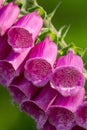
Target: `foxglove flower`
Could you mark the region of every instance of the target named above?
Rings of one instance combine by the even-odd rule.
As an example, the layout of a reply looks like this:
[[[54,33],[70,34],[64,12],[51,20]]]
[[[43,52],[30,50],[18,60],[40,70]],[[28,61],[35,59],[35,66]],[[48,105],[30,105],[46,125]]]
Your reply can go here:
[[[25,68],[25,77],[35,85],[38,87],[46,85],[46,84],[49,80],[51,76],[53,68],[54,63],[56,59],[57,53],[57,48],[56,44],[52,42],[49,38],[50,37],[46,37],[43,41],[38,43],[37,45],[36,43],[36,46],[32,48],[29,55],[29,59],[26,63]]]
[[[11,95],[13,100],[17,102],[19,104],[24,100],[28,98],[28,101],[30,99],[37,94],[38,90],[39,91],[37,87],[36,87],[30,82],[26,79],[25,79],[23,75],[21,76],[20,74],[20,76],[15,78],[12,82],[10,86],[9,85],[8,89]]]
[[[0,61],[0,82],[2,85],[8,87],[6,86],[10,86],[9,85],[15,77],[16,76],[17,76],[21,73],[23,72],[23,68],[28,55],[30,50],[30,48],[27,49],[21,53],[17,53],[12,50],[10,52],[5,59],[1,60]]]
[[[87,129],[87,101],[84,101],[78,108],[76,112],[76,122],[79,126],[85,128],[83,129]]]
[[[6,5],[1,8],[0,9],[0,35],[6,34],[4,33],[13,25],[17,18],[20,12],[20,10],[18,6],[12,2]]]
[[[73,126],[74,127],[76,125],[75,120],[75,114],[74,114],[77,108],[82,102],[84,98],[85,93],[85,89],[83,87],[76,95],[72,96],[65,97],[59,94],[52,106],[50,106],[50,109],[49,107],[47,114],[48,112],[48,117],[49,121],[52,125],[56,127],[57,130],[71,130]]]
[[[29,115],[31,115],[32,119],[33,117],[37,123],[37,128],[39,129],[43,128],[43,127],[47,120],[47,116],[46,112],[47,110],[54,101],[57,95],[57,92],[51,88],[49,82],[44,88],[38,88],[42,90],[35,96],[35,97],[30,100],[26,100],[21,103],[21,110],[25,112]]]
[[[73,112],[65,108],[58,106],[60,107],[56,107],[52,108],[51,106],[49,113],[48,112],[49,116],[49,121],[52,125],[56,127],[56,130],[71,130],[71,129],[75,124],[75,117]]]
[[[37,11],[30,13],[20,18],[15,24],[12,28],[11,27],[8,33],[8,41],[11,46],[16,50],[19,48],[25,48],[32,47],[41,29],[43,25],[43,21],[41,17],[39,15]]]
[[[59,106],[62,106],[74,112],[76,111],[79,105],[81,105],[84,99],[85,95],[85,89],[83,88],[81,88],[76,94],[72,95],[66,97],[60,94],[59,93],[55,101],[55,104]]]
[[[77,93],[77,92],[80,88],[84,86],[85,80],[85,79],[82,73],[83,71],[83,62],[81,58],[73,53],[72,51],[69,51],[67,55],[65,56],[60,57],[57,62],[56,67],[52,76],[51,81],[52,84],[54,88],[58,90],[62,95],[66,96]]]
[[[5,59],[10,51],[11,51],[11,48],[8,44],[7,39],[7,35],[5,33],[5,35],[1,37],[0,35],[0,60]]]

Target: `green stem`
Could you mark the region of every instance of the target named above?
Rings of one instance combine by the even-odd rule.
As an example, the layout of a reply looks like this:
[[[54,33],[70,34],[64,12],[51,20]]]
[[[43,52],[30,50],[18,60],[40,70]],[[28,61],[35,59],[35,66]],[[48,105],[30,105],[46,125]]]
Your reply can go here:
[[[38,5],[36,1],[37,0],[25,0],[25,6],[26,10],[29,8],[31,8],[37,5]]]
[[[61,48],[67,47],[67,45],[63,38],[61,38],[61,35],[54,26],[51,21],[52,20],[48,20],[50,19],[48,18],[44,20],[44,26],[47,28],[49,28],[53,31],[51,32],[55,32],[54,33],[57,37],[59,40],[60,38],[59,42],[59,46],[60,44]]]

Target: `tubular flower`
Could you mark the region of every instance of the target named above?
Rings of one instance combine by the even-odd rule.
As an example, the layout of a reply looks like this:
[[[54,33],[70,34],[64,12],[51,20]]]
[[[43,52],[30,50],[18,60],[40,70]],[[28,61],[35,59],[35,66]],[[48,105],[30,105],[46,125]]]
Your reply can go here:
[[[75,94],[81,87],[84,87],[85,81],[85,79],[82,73],[83,71],[83,63],[82,59],[71,51],[70,50],[66,56],[64,56],[60,57],[57,62],[56,67],[52,75],[51,82],[53,87],[59,91],[62,95],[66,96]]]
[[[75,124],[75,117],[73,112],[65,108],[58,106],[60,107],[56,106],[55,107],[51,107],[48,113],[49,117],[49,121],[52,125],[56,127],[56,130],[71,130],[71,129]]]
[[[46,37],[43,41],[39,43],[34,47],[31,50],[29,55],[29,59],[26,63],[25,68],[25,77],[35,85],[38,87],[46,85],[50,78],[52,73],[54,63],[56,59],[57,53],[57,46],[48,38],[50,37]]]
[[[87,129],[87,101],[84,101],[78,108],[76,112],[76,122],[79,126],[85,128],[83,129]]]
[[[20,12],[20,10],[18,6],[12,2],[6,5],[1,8],[0,9],[0,35],[4,35],[7,30],[13,25],[17,18]],[[12,12],[12,10],[13,10],[13,11]]]
[[[67,97],[63,96],[59,93],[57,96],[56,101],[55,99],[55,104],[58,106],[62,106],[72,111],[73,112],[75,112],[77,109],[79,105],[81,105],[84,99],[85,95],[85,90],[86,89],[82,88],[74,95],[68,96]]]
[[[30,99],[37,94],[38,90],[39,91],[37,87],[36,87],[30,82],[26,79],[25,79],[23,75],[18,77],[17,77],[13,80],[11,84],[8,88],[9,91],[11,95],[13,100],[17,102],[19,104],[24,100],[28,98],[28,101]]]
[[[39,15],[37,11],[30,13],[22,17],[17,21],[13,27],[12,26],[8,32],[8,41],[9,43],[13,48],[14,49],[16,50],[20,48],[25,48],[32,47],[39,33],[40,32],[43,25],[43,21],[41,17]]]
[[[15,77],[16,76],[17,76],[21,73],[23,72],[23,68],[29,52],[30,50],[30,48],[27,49],[21,53],[17,53],[12,50],[10,52],[5,59],[1,60],[0,61],[0,82],[2,85],[7,87],[8,86],[9,86],[12,81]]]
[[[41,88],[41,91],[35,95],[35,97],[30,100],[26,100],[21,103],[21,110],[25,112],[29,115],[31,115],[32,119],[33,117],[37,123],[37,128],[39,129],[43,128],[43,127],[47,120],[47,116],[46,112],[47,110],[51,105],[54,101],[56,97],[57,93],[56,91],[51,88],[49,83],[43,88]]]
[[[65,97],[60,94],[58,95],[54,103],[50,107],[47,112],[48,113],[48,117],[49,121],[52,125],[56,127],[56,130],[71,130],[72,128],[73,127],[74,127],[76,123],[75,122],[75,114],[74,114],[77,108],[82,102],[84,98],[85,93],[85,89],[83,88],[80,90],[79,90],[78,94],[77,94],[73,96],[71,96]]]

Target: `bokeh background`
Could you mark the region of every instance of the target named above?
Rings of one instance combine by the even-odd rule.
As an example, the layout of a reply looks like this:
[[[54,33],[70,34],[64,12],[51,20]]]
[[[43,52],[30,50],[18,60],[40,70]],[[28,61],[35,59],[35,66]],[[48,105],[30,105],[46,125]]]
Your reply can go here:
[[[86,48],[87,44],[87,0],[61,0],[62,2],[61,6],[60,6],[55,15],[52,21],[57,29],[59,29],[64,25],[71,25],[70,29],[65,39],[66,42],[69,43],[73,42],[78,46],[83,47],[81,48]],[[0,130],[36,130],[35,128],[35,124],[33,120],[29,117],[24,114],[25,113],[20,112],[17,106],[12,103],[11,98],[9,94],[6,90],[6,89],[1,86],[0,87]],[[54,9],[60,0],[38,0],[38,3],[43,6],[45,10],[49,13]]]

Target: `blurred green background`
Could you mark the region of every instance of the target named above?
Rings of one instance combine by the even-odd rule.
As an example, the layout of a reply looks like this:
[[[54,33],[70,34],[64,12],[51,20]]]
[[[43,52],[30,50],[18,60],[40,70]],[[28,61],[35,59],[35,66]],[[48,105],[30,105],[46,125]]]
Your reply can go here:
[[[60,6],[55,15],[52,21],[57,29],[58,29],[64,25],[71,25],[71,27],[65,39],[66,42],[69,43],[73,42],[77,45],[83,48],[85,48],[87,43],[87,1],[85,0],[72,0],[74,1],[66,0],[61,0],[62,2],[61,6]],[[6,89],[0,86],[0,130],[35,130],[35,125],[34,121],[23,113],[19,111],[18,107],[14,105],[13,104],[12,102],[9,94],[6,90]],[[59,1],[60,0],[38,0],[38,3],[43,6],[45,10],[49,13],[55,8]]]

